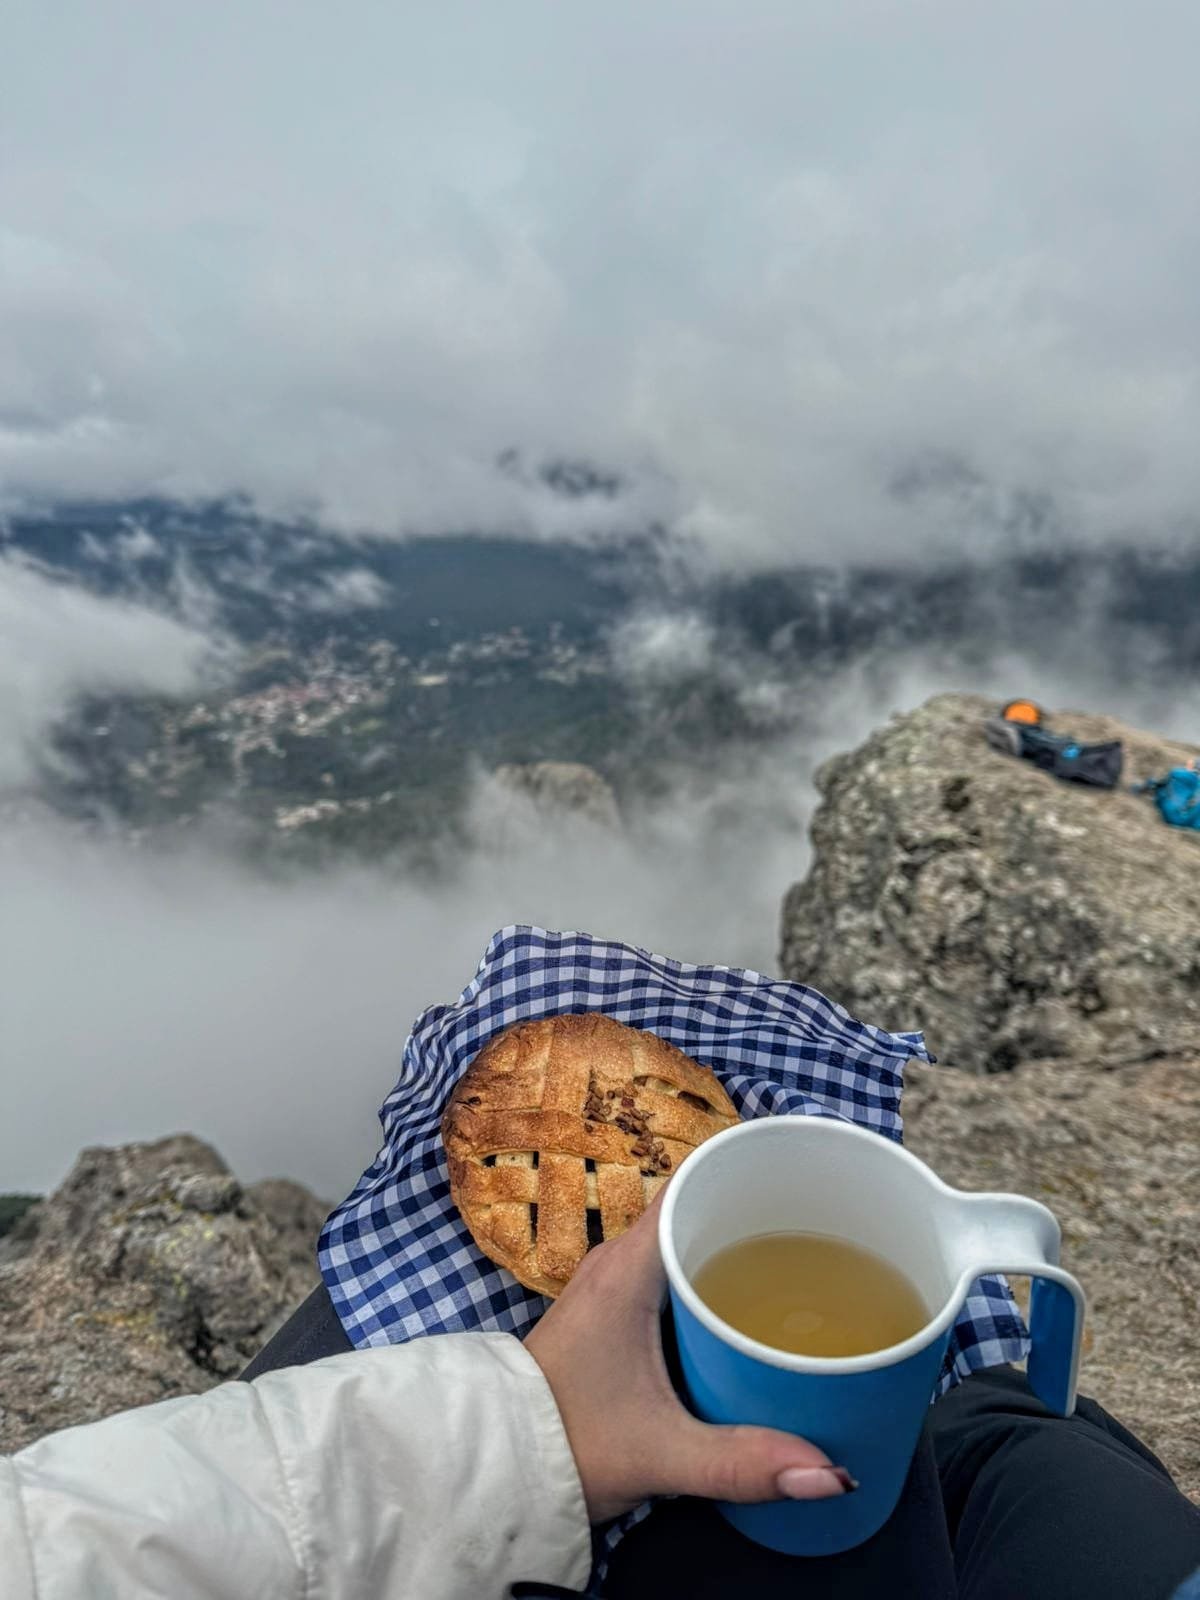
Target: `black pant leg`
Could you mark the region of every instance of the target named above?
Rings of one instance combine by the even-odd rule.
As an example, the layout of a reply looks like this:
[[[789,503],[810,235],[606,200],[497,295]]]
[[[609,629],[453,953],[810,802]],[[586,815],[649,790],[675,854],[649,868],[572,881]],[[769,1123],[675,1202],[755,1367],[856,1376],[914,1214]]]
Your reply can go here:
[[[614,1553],[603,1594],[616,1600],[660,1600],[683,1595],[690,1600],[893,1600],[955,1600],[956,1591],[952,1557],[932,1448],[927,1431],[922,1437],[899,1503],[886,1525],[865,1544],[832,1557],[789,1557],[757,1546],[733,1529],[709,1502],[688,1497],[658,1502],[648,1518],[633,1528]]]
[[[962,1600],[1164,1600],[1200,1561],[1200,1509],[1184,1498],[1154,1454],[1092,1400],[1081,1397],[1075,1415],[1064,1419],[1046,1410],[1029,1389],[1024,1375],[1007,1366],[974,1374],[933,1407],[930,1423]]]
[[[323,1282],[310,1295],[251,1362],[240,1376],[249,1381],[271,1370],[304,1364],[332,1355],[347,1352],[353,1348],[342,1326]]]
[[[926,1423],[898,1505],[884,1527],[865,1544],[834,1556],[806,1558],[782,1555],[756,1545],[734,1530],[709,1501],[686,1497],[658,1502],[648,1517],[629,1532],[614,1553],[603,1592],[617,1600],[686,1595],[689,1600],[769,1600],[776,1596],[790,1600],[956,1600],[953,1558],[933,1449]],[[663,1352],[672,1381],[681,1393],[684,1387],[670,1312],[663,1319]]]

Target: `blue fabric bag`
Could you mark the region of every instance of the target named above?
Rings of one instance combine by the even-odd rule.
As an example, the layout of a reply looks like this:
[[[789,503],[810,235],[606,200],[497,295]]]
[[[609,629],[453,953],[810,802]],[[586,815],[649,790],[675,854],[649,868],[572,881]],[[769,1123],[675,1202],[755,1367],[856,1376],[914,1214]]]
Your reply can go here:
[[[1154,782],[1153,791],[1157,806],[1164,820],[1173,826],[1200,830],[1200,772],[1191,768],[1178,767],[1170,770],[1166,777]]]

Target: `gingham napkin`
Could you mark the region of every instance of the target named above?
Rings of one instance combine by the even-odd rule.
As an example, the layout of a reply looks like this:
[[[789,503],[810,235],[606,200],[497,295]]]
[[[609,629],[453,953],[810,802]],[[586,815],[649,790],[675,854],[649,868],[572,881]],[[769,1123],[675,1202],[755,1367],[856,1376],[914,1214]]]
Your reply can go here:
[[[737,968],[683,964],[624,944],[512,925],[493,937],[471,982],[453,1005],[434,1006],[419,1016],[405,1045],[399,1081],[381,1108],[384,1145],[351,1194],[331,1215],[320,1237],[319,1262],[331,1298],[351,1342],[361,1347],[401,1342],[428,1333],[474,1330],[526,1333],[548,1304],[481,1255],[452,1202],[439,1129],[441,1115],[460,1073],[492,1037],[520,1020],[596,1010],[663,1037],[717,1074],[743,1118],[782,1113],[836,1116],[901,1140],[901,1078],[908,1059],[929,1060],[920,1033],[891,1034],[860,1023],[815,990]],[[972,1370],[1024,1357],[1026,1333],[1006,1283],[991,1275],[975,1282],[955,1324],[938,1388],[939,1395]],[[639,1512],[610,1528],[603,1541],[606,1554],[637,1517]]]

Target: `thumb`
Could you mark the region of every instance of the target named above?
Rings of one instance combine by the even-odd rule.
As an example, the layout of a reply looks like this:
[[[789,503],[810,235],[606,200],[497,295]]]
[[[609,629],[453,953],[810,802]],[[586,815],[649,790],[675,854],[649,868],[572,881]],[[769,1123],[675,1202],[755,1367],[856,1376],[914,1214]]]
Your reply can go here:
[[[783,1499],[809,1500],[835,1497],[859,1486],[845,1468],[832,1463],[824,1452],[799,1436],[767,1428],[745,1425],[709,1425],[688,1417],[663,1462],[665,1482],[662,1491],[733,1502],[752,1503]]]

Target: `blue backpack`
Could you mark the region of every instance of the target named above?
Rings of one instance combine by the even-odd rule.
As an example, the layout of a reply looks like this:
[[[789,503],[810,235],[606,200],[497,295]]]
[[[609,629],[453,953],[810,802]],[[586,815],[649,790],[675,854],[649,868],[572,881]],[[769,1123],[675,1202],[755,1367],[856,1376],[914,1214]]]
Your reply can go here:
[[[1178,767],[1170,770],[1166,777],[1151,781],[1146,787],[1150,789],[1164,821],[1174,826],[1200,830],[1200,772],[1191,768]]]

